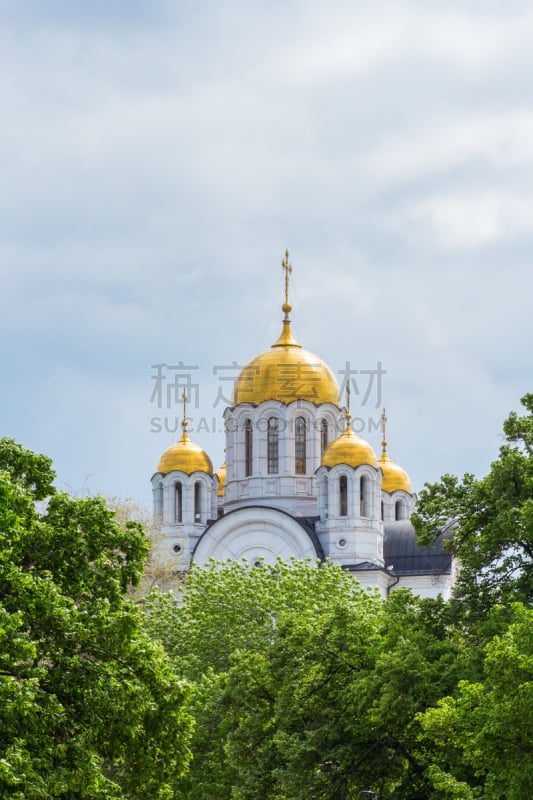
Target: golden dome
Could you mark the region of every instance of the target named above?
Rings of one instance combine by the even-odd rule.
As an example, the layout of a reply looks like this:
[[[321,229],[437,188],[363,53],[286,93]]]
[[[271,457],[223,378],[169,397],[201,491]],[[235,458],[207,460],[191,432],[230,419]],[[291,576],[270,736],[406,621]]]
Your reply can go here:
[[[339,389],[336,378],[328,366],[317,356],[304,349],[293,337],[290,326],[289,314],[292,309],[289,299],[289,276],[292,272],[292,267],[289,262],[289,254],[287,249],[281,266],[285,274],[285,301],[281,307],[284,314],[282,331],[277,341],[266,351],[256,356],[244,367],[235,383],[233,394],[233,404],[249,403],[258,404],[268,400],[276,400],[287,405],[296,400],[306,400],[317,405],[327,402],[337,404],[339,397]]]
[[[339,464],[346,464],[354,468],[364,464],[370,465],[374,467],[378,466],[375,453],[370,444],[353,432],[350,423],[350,415],[347,413],[347,424],[346,429],[343,434],[329,444],[324,453],[322,459],[322,465],[328,467],[332,467]]]
[[[316,355],[304,349],[293,337],[289,320],[285,319],[280,337],[268,350],[256,356],[244,367],[235,383],[233,395],[233,404],[247,403],[258,404],[267,400],[277,400],[287,405],[298,399],[307,400],[316,405],[327,402],[337,404],[339,399],[339,388],[335,376],[328,366]],[[288,313],[287,306],[283,310]]]
[[[378,461],[378,465],[381,469],[383,473],[382,486],[381,488],[388,493],[392,493],[398,490],[402,490],[408,493],[412,494],[412,488],[410,480],[405,470],[398,465],[391,461],[384,447],[381,457]]]
[[[173,471],[180,471],[189,475],[196,471],[200,471],[213,474],[213,465],[207,453],[198,445],[192,442],[189,437],[186,430],[186,420],[182,424],[184,429],[181,437],[179,441],[171,446],[161,457],[159,462],[157,471],[163,474],[167,474]]]
[[[223,463],[215,473],[217,475],[219,483],[218,482],[217,497],[223,497],[224,493],[224,488],[226,480],[226,459]]]
[[[382,453],[378,463],[383,473],[382,486],[381,488],[388,493],[392,493],[398,490],[402,490],[408,493],[412,494],[412,488],[410,480],[406,472],[398,465],[391,461],[388,455],[387,450],[386,426],[387,418],[385,409],[384,408],[381,416],[382,428]]]

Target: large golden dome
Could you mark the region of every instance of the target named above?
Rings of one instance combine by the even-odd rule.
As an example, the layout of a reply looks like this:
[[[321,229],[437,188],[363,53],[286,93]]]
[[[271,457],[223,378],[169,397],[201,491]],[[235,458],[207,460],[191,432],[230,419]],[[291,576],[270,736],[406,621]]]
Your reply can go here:
[[[391,461],[384,447],[381,457],[377,462],[383,473],[382,489],[388,493],[392,493],[398,490],[402,490],[411,494],[412,492],[412,486],[408,475],[403,468]]]
[[[377,468],[378,465],[374,451],[370,444],[353,432],[350,423],[350,416],[348,413],[346,429],[343,434],[329,444],[324,453],[321,461],[322,466],[331,467],[341,464],[345,464],[354,468],[364,464],[367,464]]]
[[[159,462],[157,471],[163,474],[167,474],[173,471],[180,471],[189,475],[197,471],[213,474],[213,465],[207,453],[198,445],[192,442],[189,437],[185,428],[186,422],[182,423],[184,428],[180,440],[169,448],[161,457]]]
[[[256,356],[244,367],[235,383],[233,395],[233,404],[247,403],[258,404],[267,400],[277,400],[287,405],[298,399],[309,401],[317,405],[328,402],[338,405],[339,389],[335,376],[329,367],[316,355],[304,349],[293,337],[287,317],[283,323],[283,328],[280,336],[270,349]],[[288,314],[287,303],[282,309]]]
[[[256,356],[244,367],[234,385],[233,404],[251,403],[256,405],[269,400],[276,400],[287,405],[297,400],[306,400],[317,405],[327,402],[337,404],[339,399],[339,389],[336,378],[328,366],[317,356],[305,350],[293,337],[290,326],[289,313],[292,309],[289,300],[289,276],[292,272],[292,267],[289,262],[289,254],[287,249],[281,266],[285,274],[285,301],[282,306],[284,317],[281,335],[269,350]]]

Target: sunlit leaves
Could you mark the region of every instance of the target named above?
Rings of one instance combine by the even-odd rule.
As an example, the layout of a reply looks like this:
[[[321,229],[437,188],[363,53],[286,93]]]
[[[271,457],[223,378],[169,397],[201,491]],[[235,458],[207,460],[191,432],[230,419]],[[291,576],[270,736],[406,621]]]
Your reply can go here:
[[[427,485],[420,495],[416,513],[413,520],[421,541],[430,542],[443,527],[452,524],[453,539],[449,544],[458,557],[461,565],[457,597],[462,599],[465,613],[477,618],[483,615],[487,608],[504,600],[520,600],[530,603],[533,599],[533,459],[531,450],[533,439],[533,394],[528,394],[521,400],[528,414],[520,416],[513,412],[503,425],[507,440],[500,450],[500,455],[485,478],[476,481],[471,475],[465,475],[462,481],[446,474],[438,484]]]
[[[186,769],[191,721],[184,709],[188,688],[175,673],[162,648],[148,637],[142,625],[142,614],[124,595],[129,584],[139,579],[148,547],[139,525],[119,526],[101,498],[74,499],[53,490],[50,459],[30,453],[8,439],[0,441],[0,796],[28,800],[57,797],[70,800],[115,798],[171,800],[171,783]]]

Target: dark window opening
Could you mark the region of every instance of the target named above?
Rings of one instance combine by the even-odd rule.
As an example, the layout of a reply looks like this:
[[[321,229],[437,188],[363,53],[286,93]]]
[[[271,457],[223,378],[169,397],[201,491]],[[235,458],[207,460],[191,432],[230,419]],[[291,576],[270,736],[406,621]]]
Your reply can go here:
[[[177,482],[175,485],[175,521],[178,523],[182,523],[183,519],[183,488],[181,482]]]
[[[245,432],[245,475],[250,477],[253,473],[253,436],[252,423],[250,419],[246,419],[244,430]]]
[[[347,481],[347,477],[344,475],[342,475],[339,480],[339,515],[342,517],[346,517],[348,514],[348,502]]]
[[[296,474],[306,474],[306,423],[304,417],[298,417],[295,422],[295,470]]]
[[[197,481],[194,486],[194,522],[202,522],[202,512],[201,508],[202,504],[202,487],[201,483]]]
[[[272,417],[268,420],[267,443],[267,466],[269,474],[277,474],[279,471],[279,428],[277,418]]]

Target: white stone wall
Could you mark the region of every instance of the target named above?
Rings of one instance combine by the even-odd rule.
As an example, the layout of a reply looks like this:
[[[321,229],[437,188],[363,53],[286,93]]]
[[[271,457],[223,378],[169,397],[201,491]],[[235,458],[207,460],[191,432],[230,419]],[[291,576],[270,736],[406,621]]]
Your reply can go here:
[[[383,598],[387,597],[393,579],[386,571],[380,570],[373,571],[371,570],[360,570],[352,573],[354,580],[358,581],[363,589],[373,590],[377,589]]]
[[[422,598],[437,598],[440,594],[445,601],[451,598],[454,583],[453,572],[453,568],[451,574],[433,575],[422,575],[402,576],[399,581],[394,587],[394,589],[403,588],[408,588],[412,590],[414,594]]]

